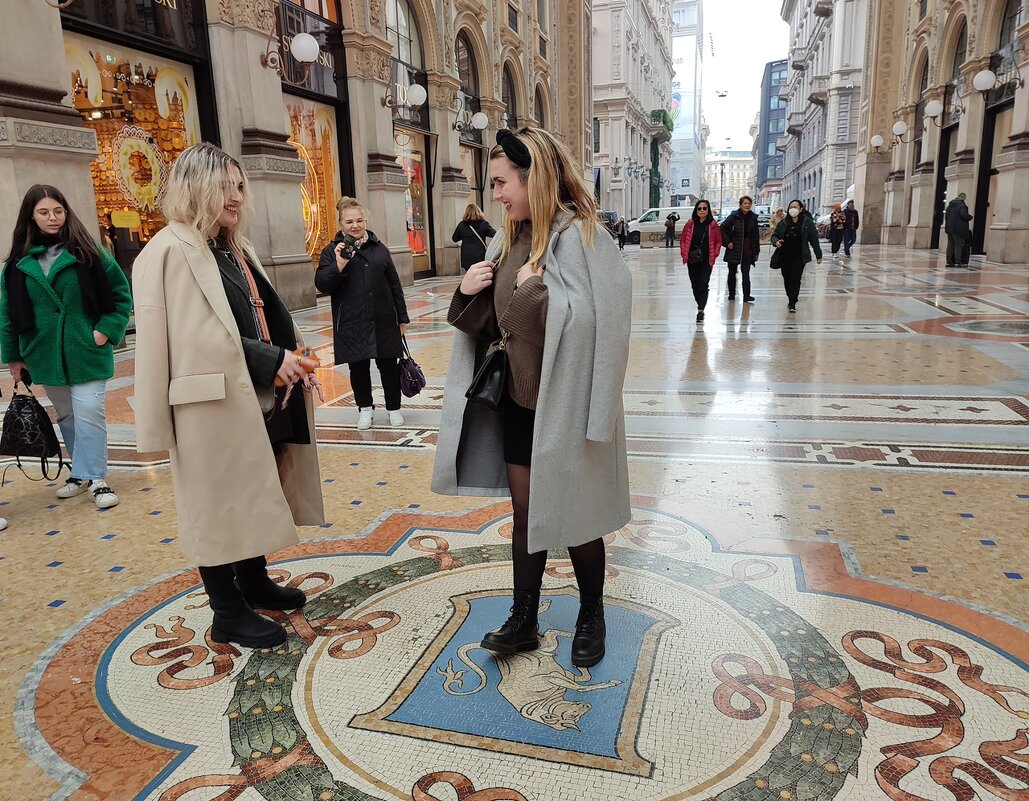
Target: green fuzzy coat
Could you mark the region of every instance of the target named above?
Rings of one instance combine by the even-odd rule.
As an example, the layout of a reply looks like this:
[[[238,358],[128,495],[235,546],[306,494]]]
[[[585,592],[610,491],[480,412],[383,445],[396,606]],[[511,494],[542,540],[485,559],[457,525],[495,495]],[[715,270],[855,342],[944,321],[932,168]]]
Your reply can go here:
[[[0,356],[6,364],[16,360],[25,362],[33,382],[40,385],[69,386],[110,379],[114,374],[113,348],[124,337],[132,307],[132,300],[128,282],[121,268],[108,251],[100,249],[103,266],[112,288],[115,310],[102,316],[95,323],[86,316],[75,257],[64,249],[54,263],[48,276],[44,275],[37,257],[47,249],[42,245],[36,245],[15,265],[6,264],[4,269],[19,269],[27,275],[26,285],[35,316],[35,327],[20,336],[14,332],[9,313],[6,281],[0,281]],[[109,341],[100,347],[95,344],[94,329],[107,336]]]

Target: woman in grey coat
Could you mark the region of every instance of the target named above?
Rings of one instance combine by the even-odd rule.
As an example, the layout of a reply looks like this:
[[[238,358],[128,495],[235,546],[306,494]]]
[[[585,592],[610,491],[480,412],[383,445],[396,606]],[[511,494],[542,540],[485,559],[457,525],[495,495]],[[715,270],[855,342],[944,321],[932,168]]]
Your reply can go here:
[[[489,158],[494,198],[505,206],[504,234],[491,241],[486,260],[470,267],[454,297],[448,318],[457,330],[448,374],[432,489],[438,493],[477,496],[511,494],[513,511],[514,604],[507,622],[484,636],[482,647],[504,655],[538,648],[537,613],[548,548],[568,547],[579,589],[580,607],[572,647],[572,664],[588,667],[602,660],[606,633],[602,598],[605,573],[605,551],[602,537],[628,523],[630,516],[622,389],[628,358],[631,304],[631,276],[610,237],[598,235],[596,203],[579,177],[567,148],[546,131],[526,127],[515,133],[503,129]],[[466,401],[465,393],[488,345],[505,336],[509,367],[501,412]]]

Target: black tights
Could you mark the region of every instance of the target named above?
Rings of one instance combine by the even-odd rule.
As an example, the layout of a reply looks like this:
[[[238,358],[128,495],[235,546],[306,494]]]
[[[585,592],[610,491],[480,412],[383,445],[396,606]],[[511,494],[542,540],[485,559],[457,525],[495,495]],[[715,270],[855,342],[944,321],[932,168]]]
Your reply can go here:
[[[527,525],[529,505],[530,466],[509,464],[506,465],[509,487],[512,495],[513,519],[512,546],[515,590],[538,593],[541,587],[547,559],[547,550],[529,554],[527,546]],[[582,545],[568,548],[581,598],[599,599],[603,594],[605,575],[605,549],[603,540],[598,538]]]

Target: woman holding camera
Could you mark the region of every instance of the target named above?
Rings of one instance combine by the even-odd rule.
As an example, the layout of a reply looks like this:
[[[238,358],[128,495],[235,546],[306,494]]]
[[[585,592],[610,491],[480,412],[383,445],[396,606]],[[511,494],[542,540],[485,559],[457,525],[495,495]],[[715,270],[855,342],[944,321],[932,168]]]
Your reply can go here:
[[[513,511],[513,605],[507,622],[484,636],[481,647],[503,655],[539,647],[537,616],[548,549],[568,547],[581,599],[572,647],[572,664],[589,667],[604,658],[606,631],[603,602],[605,571],[604,536],[628,523],[630,515],[622,390],[628,358],[631,305],[631,276],[612,239],[599,227],[595,202],[566,147],[547,131],[526,127],[516,132],[501,130],[489,159],[494,198],[505,208],[504,234],[491,243],[486,260],[470,267],[453,297],[448,318],[457,330],[448,372],[432,488],[443,495],[511,495]],[[467,402],[465,393],[488,346],[502,340],[508,355],[505,393],[498,413],[485,404]]]
[[[34,185],[24,196],[15,226],[0,293],[0,353],[16,381],[22,381],[26,369],[32,381],[43,386],[57,412],[58,424],[72,461],[70,479],[55,491],[58,498],[67,499],[90,490],[97,508],[107,509],[120,501],[107,482],[108,458],[105,403],[106,381],[114,376],[114,346],[123,339],[133,304],[126,275],[108,251],[94,241],[59,189],[48,185]]]
[[[367,228],[368,212],[355,198],[344,197],[336,204],[341,229],[333,241],[323,249],[315,278],[315,285],[319,291],[330,295],[333,320],[335,364],[347,363],[356,404],[359,408],[358,429],[365,430],[372,427],[374,418],[370,363],[374,359],[381,378],[390,425],[397,427],[405,423],[400,411],[401,397],[399,359],[404,353],[404,337],[409,319],[400,279],[388,248]]]
[[[255,648],[275,646],[287,639],[283,626],[256,613],[255,608],[286,610],[302,607],[307,599],[301,589],[279,586],[268,576],[266,555],[298,542],[296,525],[318,525],[324,522],[311,390],[321,390],[303,351],[300,333],[262,268],[245,231],[251,201],[247,179],[238,161],[206,142],[186,149],[173,164],[161,208],[170,222],[147,245],[135,260],[133,285],[137,331],[134,411],[139,452],[170,450],[181,544],[187,556],[198,566],[213,614],[211,639]]]

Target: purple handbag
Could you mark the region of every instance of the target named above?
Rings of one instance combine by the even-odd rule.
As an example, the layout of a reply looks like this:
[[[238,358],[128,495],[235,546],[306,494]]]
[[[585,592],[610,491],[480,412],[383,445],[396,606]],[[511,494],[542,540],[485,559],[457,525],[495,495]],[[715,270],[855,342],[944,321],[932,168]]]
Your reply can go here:
[[[427,383],[421,367],[412,359],[405,337],[403,337],[403,354],[400,358],[399,364],[400,374],[400,388],[403,395],[409,398],[417,396]]]

